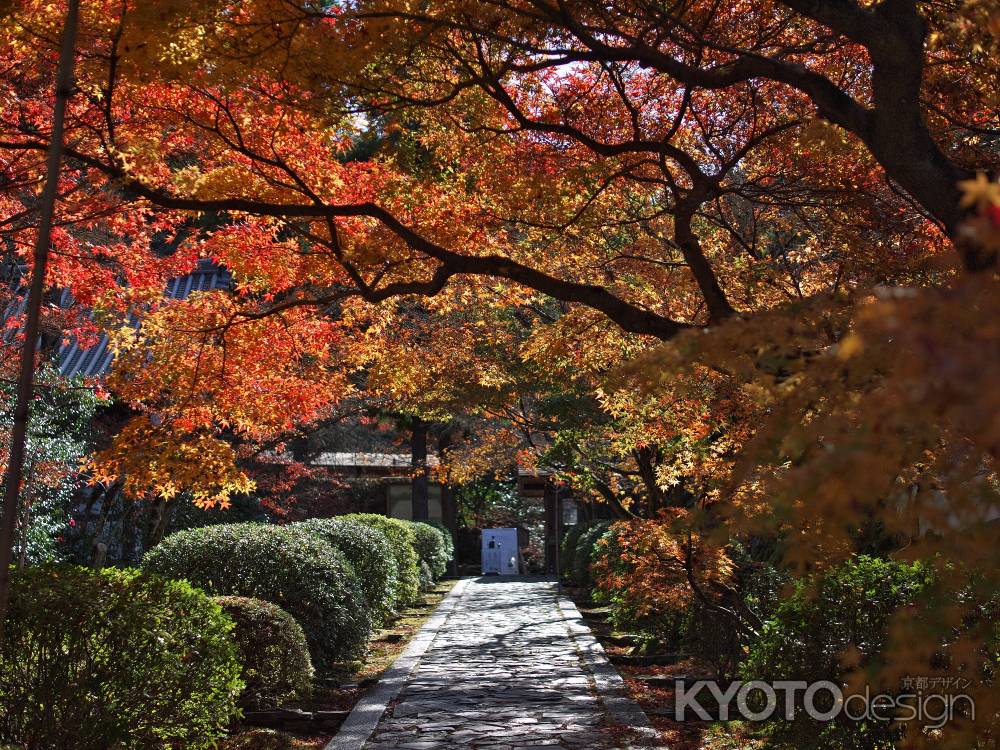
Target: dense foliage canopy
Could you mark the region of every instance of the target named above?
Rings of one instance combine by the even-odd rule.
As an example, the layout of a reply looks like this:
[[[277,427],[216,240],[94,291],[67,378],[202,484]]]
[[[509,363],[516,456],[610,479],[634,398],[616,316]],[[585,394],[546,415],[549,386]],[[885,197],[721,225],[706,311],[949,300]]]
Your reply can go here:
[[[731,616],[739,632],[757,633],[755,617],[727,607],[737,573],[734,540],[762,536],[788,574],[807,574],[867,551],[921,559],[937,573],[938,602],[891,630],[911,653],[892,662],[892,677],[936,663],[979,673],[996,660],[996,633],[982,613],[996,607],[1000,342],[996,257],[1000,245],[997,26],[990,4],[973,0],[750,0],[735,3],[555,0],[147,2],[84,0],[49,285],[71,291],[75,304],[48,313],[54,330],[84,339],[106,329],[118,356],[106,386],[134,412],[89,468],[95,481],[122,481],[130,495],[167,498],[188,490],[201,506],[222,505],[254,485],[243,459],[279,455],[287,437],[331,417],[347,399],[358,398],[431,420],[464,419],[469,436],[450,447],[441,475],[457,483],[509,464],[545,466],[643,531],[621,541],[623,553],[655,547],[662,563],[637,580],[665,600],[701,599]],[[35,231],[34,208],[51,126],[53,75],[63,4],[20,0],[2,6],[0,108],[0,233],[18,262],[27,262]],[[164,301],[163,287],[207,258],[232,272],[234,288]]]

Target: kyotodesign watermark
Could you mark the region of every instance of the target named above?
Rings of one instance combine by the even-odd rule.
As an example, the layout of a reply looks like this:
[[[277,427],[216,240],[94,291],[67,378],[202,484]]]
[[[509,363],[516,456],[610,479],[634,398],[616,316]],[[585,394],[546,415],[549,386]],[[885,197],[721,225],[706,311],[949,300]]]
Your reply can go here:
[[[818,722],[832,721],[843,717],[856,722],[919,722],[928,730],[939,729],[956,718],[975,720],[975,702],[971,696],[959,691],[969,686],[969,681],[951,678],[946,687],[943,682],[932,688],[931,680],[950,678],[909,678],[903,681],[901,693],[873,693],[867,686],[863,692],[847,692],[832,681],[781,681],[769,682],[759,681],[722,683],[710,680],[688,681],[679,677],[675,682],[675,716],[678,721],[692,719],[709,720],[739,718],[751,721],[764,721],[778,719],[792,720],[799,710]]]

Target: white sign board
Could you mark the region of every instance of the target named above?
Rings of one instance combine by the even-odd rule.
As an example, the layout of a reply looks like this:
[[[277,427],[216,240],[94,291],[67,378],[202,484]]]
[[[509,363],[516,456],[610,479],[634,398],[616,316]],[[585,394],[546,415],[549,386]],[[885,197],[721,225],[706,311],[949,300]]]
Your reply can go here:
[[[484,529],[482,533],[482,575],[518,575],[520,571],[520,552],[518,546],[518,530],[514,528],[496,528],[492,529]]]

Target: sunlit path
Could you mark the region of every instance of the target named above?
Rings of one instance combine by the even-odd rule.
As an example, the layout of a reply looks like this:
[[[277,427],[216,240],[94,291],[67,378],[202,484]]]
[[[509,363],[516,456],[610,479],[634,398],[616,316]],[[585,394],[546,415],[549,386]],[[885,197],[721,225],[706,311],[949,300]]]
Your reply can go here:
[[[539,747],[556,747],[602,750],[619,747],[596,692],[594,679],[582,661],[578,647],[561,612],[553,582],[483,578],[469,583],[392,708],[386,712],[366,748],[492,748],[496,750]]]

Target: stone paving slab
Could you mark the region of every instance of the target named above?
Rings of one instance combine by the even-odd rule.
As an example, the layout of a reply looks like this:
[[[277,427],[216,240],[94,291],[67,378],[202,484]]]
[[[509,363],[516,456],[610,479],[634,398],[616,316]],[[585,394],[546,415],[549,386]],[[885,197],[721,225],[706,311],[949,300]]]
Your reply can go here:
[[[608,726],[624,717],[649,727],[643,712],[620,695],[613,696],[617,703],[607,706],[594,675],[606,682],[609,676],[594,669],[595,654],[580,651],[588,633],[568,613],[567,602],[560,599],[554,581],[499,578],[483,578],[468,582],[393,702],[382,717],[364,748],[368,750],[426,750],[460,748],[519,750],[563,748],[571,750],[613,750],[621,747],[621,736]],[[622,713],[622,699],[631,705]]]
[[[372,734],[389,704],[394,702],[422,657],[460,599],[465,588],[471,581],[464,578],[456,584],[432,615],[393,663],[380,677],[376,685],[362,696],[336,734],[323,750],[359,750]]]

